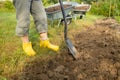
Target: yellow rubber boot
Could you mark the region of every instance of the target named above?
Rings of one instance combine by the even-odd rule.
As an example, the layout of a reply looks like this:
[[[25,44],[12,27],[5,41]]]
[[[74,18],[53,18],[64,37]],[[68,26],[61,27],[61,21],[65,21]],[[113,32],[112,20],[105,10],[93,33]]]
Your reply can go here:
[[[59,46],[54,45],[49,42],[49,39],[45,40],[40,40],[40,47],[48,48],[54,51],[58,51],[59,50]]]
[[[31,42],[27,42],[29,43],[23,43],[23,49],[25,53],[29,56],[33,56],[37,53],[33,50]]]

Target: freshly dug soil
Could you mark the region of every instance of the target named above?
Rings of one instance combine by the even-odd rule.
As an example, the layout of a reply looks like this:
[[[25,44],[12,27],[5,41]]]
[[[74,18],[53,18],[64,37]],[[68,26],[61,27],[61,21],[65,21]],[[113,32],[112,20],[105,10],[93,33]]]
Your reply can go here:
[[[52,12],[61,10],[61,8],[59,4],[58,6],[56,6],[45,8],[45,11],[48,12]],[[67,8],[71,6],[73,5],[65,5],[64,3],[63,7],[66,8]]]
[[[120,28],[120,26],[119,26],[116,21],[113,23],[114,19],[107,19],[109,18],[97,21],[96,20],[95,27],[89,28],[85,30],[79,32],[79,31],[75,34],[73,34],[74,39],[73,42],[75,46],[78,50],[81,55],[79,59],[78,60],[74,60],[72,56],[69,53],[69,52],[66,47],[61,51],[61,54],[59,54],[50,58],[51,59],[44,60],[40,60],[42,59],[38,58],[31,62],[28,62],[27,64],[22,71],[15,75],[10,78],[13,80],[120,80],[120,33],[118,29]],[[111,29],[111,24],[117,24],[118,26],[114,26],[116,27],[119,27],[117,28],[112,28],[114,27],[113,25]]]

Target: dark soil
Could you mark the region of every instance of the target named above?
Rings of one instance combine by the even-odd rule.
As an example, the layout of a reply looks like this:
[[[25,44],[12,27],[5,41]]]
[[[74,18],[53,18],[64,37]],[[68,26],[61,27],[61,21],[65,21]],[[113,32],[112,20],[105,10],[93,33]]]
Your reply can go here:
[[[66,47],[61,52],[61,54],[59,54],[51,58],[46,60],[42,60],[39,58],[38,58],[31,62],[29,62],[19,74],[14,74],[16,75],[12,76],[12,80],[120,80],[120,34],[119,29],[120,27],[118,23],[113,19],[102,19],[104,20],[100,20],[96,21],[95,26],[96,27],[91,27],[85,30],[79,32],[79,31],[75,34],[73,34],[74,38],[73,42],[75,46],[78,50],[81,55],[81,56],[78,60],[74,60],[72,56],[69,53],[69,52]],[[112,27],[110,26],[113,25]]]

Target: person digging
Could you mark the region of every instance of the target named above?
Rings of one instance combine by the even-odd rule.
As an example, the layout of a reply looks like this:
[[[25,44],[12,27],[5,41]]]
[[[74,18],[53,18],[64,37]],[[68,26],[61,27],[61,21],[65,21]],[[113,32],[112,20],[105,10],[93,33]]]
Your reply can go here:
[[[20,37],[22,41],[23,44],[22,45],[24,52],[29,56],[33,56],[37,53],[33,50],[32,45],[32,44],[29,40],[29,36],[28,38],[29,33],[27,32],[29,32],[30,18],[30,14],[31,14],[34,20],[34,22],[36,26],[37,27],[35,27],[40,36],[40,47],[48,48],[54,51],[58,51],[59,50],[59,46],[51,44],[48,38],[47,31],[48,31],[47,24],[47,18],[46,13],[43,6],[42,1],[43,0],[13,0],[13,5],[15,6],[16,12],[17,25],[16,28],[16,35]]]

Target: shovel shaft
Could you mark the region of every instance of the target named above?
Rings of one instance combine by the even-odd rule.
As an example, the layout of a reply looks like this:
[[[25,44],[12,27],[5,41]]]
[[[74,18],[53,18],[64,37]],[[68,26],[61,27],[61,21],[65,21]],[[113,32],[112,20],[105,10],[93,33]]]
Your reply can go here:
[[[63,5],[62,0],[59,0],[60,5],[63,16],[63,19],[65,24],[63,25],[65,25],[64,30],[64,38],[66,41],[67,37],[67,27],[68,29],[67,24],[65,11]]]

